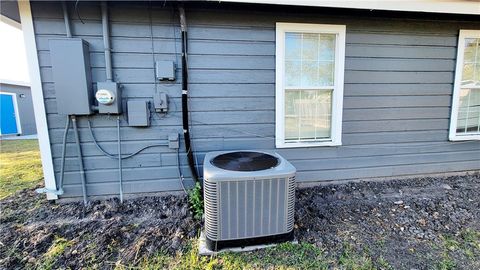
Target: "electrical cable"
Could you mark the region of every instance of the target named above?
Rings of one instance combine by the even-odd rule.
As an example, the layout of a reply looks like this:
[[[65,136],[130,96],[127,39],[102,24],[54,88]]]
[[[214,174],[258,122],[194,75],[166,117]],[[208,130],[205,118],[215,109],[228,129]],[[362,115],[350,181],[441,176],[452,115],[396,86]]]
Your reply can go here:
[[[421,148],[427,148],[445,145],[445,142],[436,142],[434,143],[430,143],[426,145],[399,146],[397,144],[394,146],[380,146],[382,145],[377,146],[369,144],[370,145],[345,145],[337,146],[342,148],[363,149],[379,148],[382,149],[398,149]],[[261,134],[249,132],[243,130],[222,126],[221,129],[223,130],[227,130],[239,133],[256,137],[260,138],[271,139],[275,139],[275,136],[266,136]],[[208,126],[220,126],[218,125],[196,120],[191,120],[192,122]],[[475,139],[470,141],[454,142],[449,143],[456,144],[465,144],[475,142]],[[181,118],[178,116],[170,116],[172,117]]]
[[[109,153],[100,146],[94,135],[90,120],[91,119],[87,118],[88,126],[92,139],[96,148],[106,156],[112,159],[118,160],[116,159],[120,158],[116,155],[114,155]],[[153,144],[145,146],[134,152],[125,156],[122,156],[121,159],[127,159],[132,157],[147,149],[154,147],[161,147],[168,146],[168,143],[165,143],[161,144]]]
[[[185,194],[189,194],[188,193],[185,187],[184,182],[184,178],[182,172],[181,174],[180,158],[179,149],[178,147],[176,151],[177,163],[178,175],[180,183]]]
[[[181,6],[179,6],[180,23],[182,36],[182,123],[184,138],[185,146],[185,150],[187,154],[187,158],[191,173],[191,175],[195,182],[199,182],[197,171],[195,165],[195,161],[193,155],[189,130],[189,126],[188,97],[188,75],[187,56],[188,52],[187,33],[187,28],[185,12],[184,8]]]
[[[81,22],[83,25],[84,23],[84,22],[81,17],[79,13],[78,6],[80,0],[76,0],[75,5],[75,7],[74,8],[78,18]]]

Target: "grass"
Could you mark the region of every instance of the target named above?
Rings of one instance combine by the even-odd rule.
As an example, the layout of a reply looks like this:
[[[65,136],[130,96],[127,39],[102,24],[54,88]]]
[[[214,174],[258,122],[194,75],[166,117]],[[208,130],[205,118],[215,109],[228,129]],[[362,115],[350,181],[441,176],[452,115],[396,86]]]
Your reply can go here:
[[[471,229],[467,229],[460,232],[459,235],[447,235],[441,237],[442,241],[440,249],[441,251],[441,257],[437,265],[437,269],[442,270],[447,270],[456,269],[457,267],[456,259],[460,256],[467,258],[468,261],[476,262],[476,258],[480,257],[480,231],[476,231]]]
[[[66,239],[62,237],[56,236],[52,244],[49,248],[47,252],[43,255],[43,261],[41,267],[40,265],[40,269],[52,269],[53,264],[57,258],[58,257],[64,253],[65,249],[73,245],[73,242]]]
[[[20,190],[34,187],[38,185],[43,177],[40,155],[37,140],[7,140],[9,141],[0,140],[0,200]]]
[[[359,270],[382,269],[392,269],[388,262],[382,257],[376,260],[371,258],[366,252],[360,252],[356,250],[349,244],[345,244],[343,253],[338,258],[332,255],[328,255],[321,249],[311,244],[307,243],[294,244],[290,243],[285,243],[262,250],[240,253],[232,253],[230,252],[222,253],[212,256],[200,256],[197,251],[196,240],[192,240],[187,248],[183,252],[179,252],[174,256],[169,256],[164,252],[160,252],[154,256],[141,258],[137,264],[128,266],[121,263],[117,262],[115,270],[140,269],[169,269],[186,270],[215,269],[235,270],[238,269],[278,269],[282,270],[299,269],[332,269]]]

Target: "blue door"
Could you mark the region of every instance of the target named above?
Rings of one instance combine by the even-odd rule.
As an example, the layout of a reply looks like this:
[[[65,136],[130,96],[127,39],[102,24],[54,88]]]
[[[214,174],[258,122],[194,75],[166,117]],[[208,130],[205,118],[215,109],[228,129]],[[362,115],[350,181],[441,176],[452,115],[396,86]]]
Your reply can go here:
[[[15,110],[13,96],[6,94],[0,94],[0,134],[4,135],[9,134],[17,134],[18,132]]]

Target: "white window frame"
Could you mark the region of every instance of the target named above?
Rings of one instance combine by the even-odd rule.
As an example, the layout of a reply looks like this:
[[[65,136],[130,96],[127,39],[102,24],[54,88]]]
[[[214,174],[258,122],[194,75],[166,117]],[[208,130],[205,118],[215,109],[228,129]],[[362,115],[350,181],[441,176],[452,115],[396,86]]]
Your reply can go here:
[[[458,135],[456,131],[457,127],[458,114],[459,108],[459,102],[461,87],[461,82],[462,78],[465,43],[465,38],[480,38],[480,30],[460,30],[459,35],[457,51],[457,57],[455,75],[454,86],[452,100],[452,105],[450,121],[449,134],[449,140],[452,141],[479,140],[480,140],[480,134]]]
[[[276,25],[276,133],[275,140],[277,148],[311,147],[324,146],[337,146],[341,145],[343,102],[344,75],[345,55],[345,47],[346,25],[314,24],[286,23],[278,22]],[[284,72],[285,52],[285,32],[291,32],[325,34],[336,34],[335,51],[335,64],[334,85],[332,93],[331,133],[329,139],[322,140],[318,140],[311,142],[285,142],[285,76]]]

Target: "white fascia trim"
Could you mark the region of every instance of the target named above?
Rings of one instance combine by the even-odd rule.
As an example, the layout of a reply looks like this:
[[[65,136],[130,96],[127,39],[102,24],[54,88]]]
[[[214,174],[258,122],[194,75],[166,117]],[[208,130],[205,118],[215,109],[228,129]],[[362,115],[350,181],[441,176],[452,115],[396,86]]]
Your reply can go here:
[[[19,29],[23,28],[21,27],[21,23],[18,22],[10,18],[0,14],[0,21],[5,23],[9,25],[18,29]]]
[[[288,5],[339,8],[364,9],[371,10],[403,11],[410,12],[444,13],[457,14],[480,15],[480,4],[476,1],[434,0],[410,0],[406,1],[398,0],[384,0],[380,1],[366,0],[220,0],[220,2],[233,2],[242,3],[265,4]]]
[[[23,32],[29,72],[33,104],[35,115],[35,119],[41,157],[44,177],[45,187],[50,190],[56,190],[56,183],[52,156],[49,137],[44,99],[39,67],[37,49],[35,38],[30,2],[29,0],[18,1],[19,11],[21,19],[21,23]],[[58,196],[52,193],[47,193],[47,200],[53,200],[58,198]]]
[[[450,121],[449,134],[449,140],[452,141],[480,140],[480,134],[464,135],[457,135],[456,130],[459,106],[459,102],[461,87],[461,78],[462,80],[465,41],[466,38],[480,38],[480,30],[460,30],[459,35],[457,50],[457,59],[456,64],[454,85],[452,99],[452,104]]]
[[[30,83],[29,82],[21,81],[17,81],[6,79],[0,79],[0,84],[4,84],[18,86],[30,87]]]
[[[16,93],[4,92],[0,91],[0,94],[13,96],[12,97],[12,100],[14,108],[15,120],[16,118],[17,133],[11,133],[21,135],[22,133],[22,129],[21,124],[20,115],[18,107],[17,95]],[[0,131],[0,135],[2,135],[1,133]]]
[[[275,85],[276,89],[275,104],[276,108],[275,113],[275,143],[277,148],[313,147],[326,146],[340,146],[342,143],[341,139],[342,135],[342,124],[343,102],[345,59],[346,33],[346,25],[314,24],[288,23],[277,22],[276,25],[276,81]],[[285,110],[284,72],[285,34],[286,31],[296,32],[319,33],[330,33],[337,34],[335,53],[335,70],[334,87],[332,99],[331,140],[308,142],[303,142],[293,143],[285,142],[285,118],[284,120]]]

